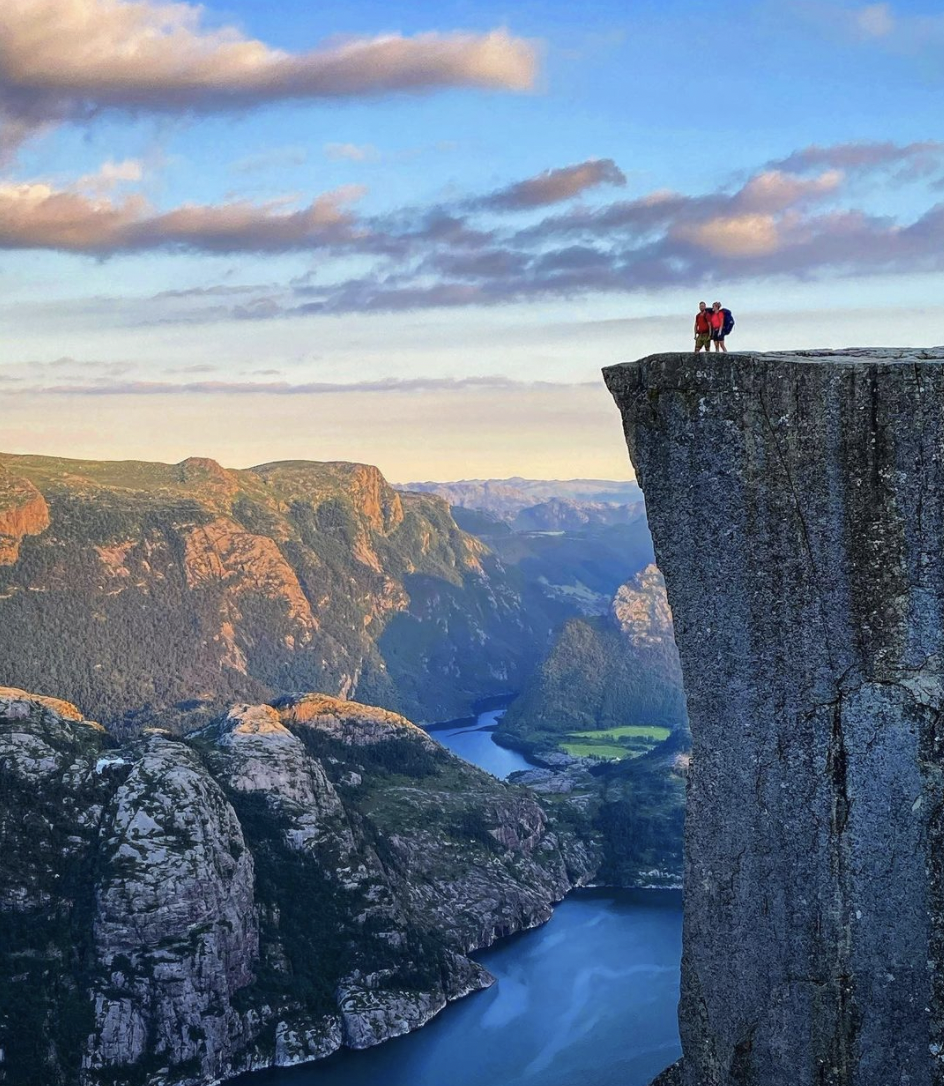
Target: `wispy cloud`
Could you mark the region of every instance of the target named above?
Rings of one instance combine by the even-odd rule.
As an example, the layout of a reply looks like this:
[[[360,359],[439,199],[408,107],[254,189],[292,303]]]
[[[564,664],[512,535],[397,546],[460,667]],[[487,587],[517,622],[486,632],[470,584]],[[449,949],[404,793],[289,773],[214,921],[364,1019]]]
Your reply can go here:
[[[0,112],[5,118],[5,137],[8,143],[41,126],[111,108],[135,111],[213,111],[231,109],[282,99],[320,99],[423,91],[460,86],[522,91],[534,86],[538,60],[537,45],[500,29],[487,33],[428,33],[410,37],[396,35],[335,40],[309,52],[289,53],[248,37],[235,27],[212,28],[203,24],[203,8],[189,3],[154,0],[5,0],[0,11]]]
[[[303,207],[242,202],[155,210],[140,195],[92,195],[39,183],[0,187],[0,248],[55,248],[99,255],[154,249],[183,248],[209,253],[318,251],[317,275],[300,276],[285,284],[222,284],[162,293],[149,300],[90,300],[90,307],[104,319],[142,323],[269,320],[317,314],[437,309],[658,289],[703,281],[929,271],[944,269],[944,208],[932,193],[944,173],[944,144],[930,141],[909,144],[855,143],[807,147],[765,165],[739,183],[693,194],[658,190],[609,202],[553,204],[624,175],[610,162],[561,167],[493,192],[427,208],[410,207],[382,216],[364,216],[349,204],[362,190],[348,188],[325,194]],[[925,210],[909,217],[873,213],[858,203],[871,186],[884,195],[897,184],[925,193]],[[364,270],[350,276],[352,254]],[[552,208],[535,222],[532,216],[542,205]],[[503,202],[501,218],[491,214],[499,197]]]
[[[866,174],[884,169],[893,170],[901,180],[916,179],[944,172],[944,141],[929,140],[900,145],[890,141],[858,141],[826,146],[812,145],[798,150],[786,157],[769,163],[769,169],[795,173],[824,169],[837,169],[848,175]]]
[[[143,163],[135,158],[117,162],[109,160],[102,164],[96,172],[81,176],[75,183],[75,188],[97,196],[106,195],[123,185],[135,183],[142,180],[144,171]]]
[[[205,381],[185,382],[171,381],[115,380],[108,378],[92,378],[82,381],[46,383],[33,380],[16,389],[16,393],[85,396],[202,394],[207,395],[261,394],[282,396],[381,393],[425,393],[459,391],[464,389],[505,390],[536,388],[583,387],[583,382],[574,385],[543,381],[531,382],[517,381],[501,375],[448,378],[423,377],[408,379],[392,378],[342,383],[320,382]],[[194,366],[168,373],[197,372],[209,367]],[[23,377],[11,377],[19,381]]]
[[[334,161],[346,161],[359,163],[366,162],[376,162],[381,156],[379,150],[374,146],[370,144],[359,145],[351,143],[327,143],[324,147],[325,156]]]
[[[903,5],[886,2],[863,4],[849,3],[838,0],[794,0],[789,6],[791,17],[798,17],[839,41],[912,57],[925,57],[944,72],[944,65],[940,64],[941,50],[944,45],[944,15],[917,13],[905,10]]]
[[[230,168],[237,174],[250,174],[257,173],[270,169],[292,167],[304,164],[308,158],[308,153],[304,147],[288,145],[265,150],[244,157],[232,163]]]
[[[547,170],[540,174],[508,186],[475,201],[475,206],[501,211],[517,211],[543,207],[570,199],[592,188],[604,185],[613,186],[626,186],[626,176],[612,159],[596,159],[569,166]]]

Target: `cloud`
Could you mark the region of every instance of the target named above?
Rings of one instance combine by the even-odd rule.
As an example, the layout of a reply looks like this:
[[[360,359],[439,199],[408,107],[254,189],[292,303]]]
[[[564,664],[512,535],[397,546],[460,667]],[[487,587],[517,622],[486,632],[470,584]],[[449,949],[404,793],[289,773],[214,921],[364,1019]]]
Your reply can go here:
[[[776,253],[781,244],[781,236],[777,221],[771,214],[745,214],[729,216],[719,216],[694,225],[680,227],[675,233],[676,238],[687,239],[706,252],[725,257],[755,257]]]
[[[203,24],[203,8],[188,3],[153,0],[4,0],[0,13],[0,112],[5,117],[7,142],[48,123],[88,116],[103,108],[137,111],[217,111],[288,99],[322,99],[419,92],[458,86],[523,91],[534,87],[538,61],[537,45],[501,29],[486,33],[424,33],[410,38],[399,35],[334,40],[309,52],[289,53],[248,37],[234,27],[213,28]]]
[[[859,141],[825,146],[813,145],[800,149],[781,159],[767,163],[770,169],[792,173],[801,173],[816,169],[840,170],[849,175],[863,175],[884,169],[893,170],[900,180],[919,179],[944,170],[944,142],[928,140],[901,145],[890,141]]]
[[[868,38],[881,38],[889,36],[895,30],[896,20],[888,3],[876,3],[856,10],[851,13],[853,25],[864,36]]]
[[[798,178],[778,169],[766,169],[749,179],[735,197],[734,203],[746,212],[773,213],[817,201],[834,193],[840,188],[844,179],[842,172],[835,169],[828,170],[811,179]]]
[[[99,195],[109,193],[122,185],[140,181],[143,176],[143,164],[138,160],[129,159],[119,162],[107,161],[94,173],[85,175],[79,178],[74,185],[76,189]]]
[[[15,249],[41,248],[100,254],[172,247],[212,252],[253,251],[284,251],[296,248],[311,248],[339,242],[350,236],[354,216],[344,206],[364,191],[350,186],[322,195],[303,208],[290,211],[278,204],[257,205],[240,200],[220,205],[184,205],[165,212],[156,212],[140,194],[117,199],[106,196],[91,197],[76,190],[59,190],[46,183],[0,184],[0,248]]]
[[[604,185],[625,186],[627,178],[612,159],[594,159],[570,166],[554,169],[549,169],[538,175],[516,183],[475,201],[474,206],[500,211],[513,211],[537,208],[568,200],[592,188]]]
[[[327,143],[324,147],[325,156],[334,161],[369,162],[377,161],[380,157],[380,153],[376,147],[370,144],[358,145],[351,143]]]
[[[250,174],[264,171],[270,169],[295,167],[304,164],[308,158],[307,150],[303,147],[289,145],[265,150],[245,157],[233,162],[230,168],[237,174]]]
[[[907,57],[925,56],[933,63],[940,67],[940,51],[944,43],[944,16],[901,11],[893,3],[850,4],[842,2],[817,0],[794,0],[789,6],[790,16],[799,18],[838,41],[877,49]]]
[[[581,203],[554,209],[524,228],[512,213],[497,222],[488,215],[496,192],[427,208],[411,206],[381,217],[360,216],[348,204],[361,190],[344,189],[323,195],[301,208],[284,203],[189,205],[158,212],[137,194],[95,196],[42,183],[0,186],[0,248],[46,247],[99,255],[154,249],[185,249],[209,253],[318,251],[317,269],[282,284],[227,283],[183,288],[146,299],[88,299],[83,319],[126,324],[205,323],[237,320],[254,322],[336,313],[426,310],[581,297],[593,293],[624,293],[723,280],[733,283],[764,278],[839,276],[944,270],[944,208],[929,195],[924,213],[876,214],[858,203],[873,185],[886,206],[888,192],[898,183],[920,183],[932,194],[944,155],[941,144],[927,142],[901,145],[851,143],[803,148],[775,163],[767,163],[741,183],[690,194],[658,190],[592,207]],[[589,183],[567,166],[540,176],[568,180],[569,192]],[[526,192],[534,177],[500,192]],[[519,199],[521,213],[534,209]]]
[[[261,394],[284,396],[328,394],[375,393],[422,393],[460,391],[465,389],[506,390],[535,388],[584,387],[581,383],[574,384],[542,381],[522,382],[500,375],[451,378],[420,377],[407,379],[389,378],[346,383],[314,382],[293,383],[285,382],[254,382],[214,381],[180,382],[134,380],[116,381],[104,379],[64,384],[41,385],[35,384],[14,390],[16,394],[45,394],[78,396],[155,395],[201,394],[206,395]],[[190,367],[189,372],[194,372],[200,367]],[[183,370],[167,372],[187,372]]]

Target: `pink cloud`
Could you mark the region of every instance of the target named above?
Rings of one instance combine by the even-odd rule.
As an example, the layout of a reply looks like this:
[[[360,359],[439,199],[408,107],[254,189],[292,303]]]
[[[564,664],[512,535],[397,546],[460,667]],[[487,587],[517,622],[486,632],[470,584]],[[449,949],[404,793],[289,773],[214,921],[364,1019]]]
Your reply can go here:
[[[289,53],[248,37],[232,26],[214,30],[202,24],[202,8],[188,3],[166,3],[159,0],[5,0],[0,7],[0,107],[6,120],[8,141],[39,125],[110,107],[133,110],[218,110],[282,99],[318,99],[420,91],[459,86],[525,91],[534,86],[538,61],[537,45],[500,29],[487,33],[429,33],[408,37],[394,35],[335,41],[308,52]]]
[[[521,210],[550,205],[572,198],[592,188],[603,185],[626,186],[626,177],[612,159],[593,159],[575,165],[554,169],[549,169],[538,175],[516,183],[476,201],[477,206],[498,210]]]
[[[119,200],[105,195],[93,197],[76,190],[58,190],[45,183],[0,185],[0,249],[41,248],[94,253],[114,252],[175,246],[212,251],[257,251],[312,247],[339,242],[352,236],[354,218],[344,205],[363,191],[351,186],[322,195],[303,208],[291,211],[277,205],[258,205],[241,201],[218,205],[186,205],[161,213],[155,212],[144,198],[136,194]]]

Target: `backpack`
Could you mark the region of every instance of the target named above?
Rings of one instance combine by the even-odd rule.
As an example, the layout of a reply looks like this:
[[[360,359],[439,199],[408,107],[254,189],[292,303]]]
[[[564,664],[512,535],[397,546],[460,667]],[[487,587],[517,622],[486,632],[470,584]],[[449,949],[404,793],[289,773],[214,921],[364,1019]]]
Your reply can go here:
[[[726,336],[735,328],[735,320],[733,315],[729,309],[724,308],[721,310],[724,319],[722,329],[722,334]]]

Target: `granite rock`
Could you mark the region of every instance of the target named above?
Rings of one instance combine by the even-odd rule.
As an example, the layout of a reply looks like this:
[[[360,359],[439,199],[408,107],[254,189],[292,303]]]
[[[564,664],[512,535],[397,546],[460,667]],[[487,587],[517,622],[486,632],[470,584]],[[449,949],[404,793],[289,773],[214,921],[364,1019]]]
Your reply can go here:
[[[254,1069],[322,1058],[342,1046],[364,1048],[420,1027],[452,1000],[492,984],[491,974],[467,955],[501,936],[542,924],[568,889],[593,877],[600,860],[594,844],[552,824],[534,796],[459,760],[402,716],[322,695],[299,695],[260,705],[237,704],[215,722],[184,738],[153,730],[122,744],[67,702],[0,687],[0,1083],[17,1086],[194,1086]]]
[[[935,1086],[944,1081],[944,780],[941,713],[944,701],[944,348],[775,354],[657,355],[606,370],[606,381],[621,411],[629,452],[645,494],[659,568],[665,576],[682,664],[693,740],[686,832],[684,957],[680,1017],[684,1056],[677,1080],[683,1086]]]

